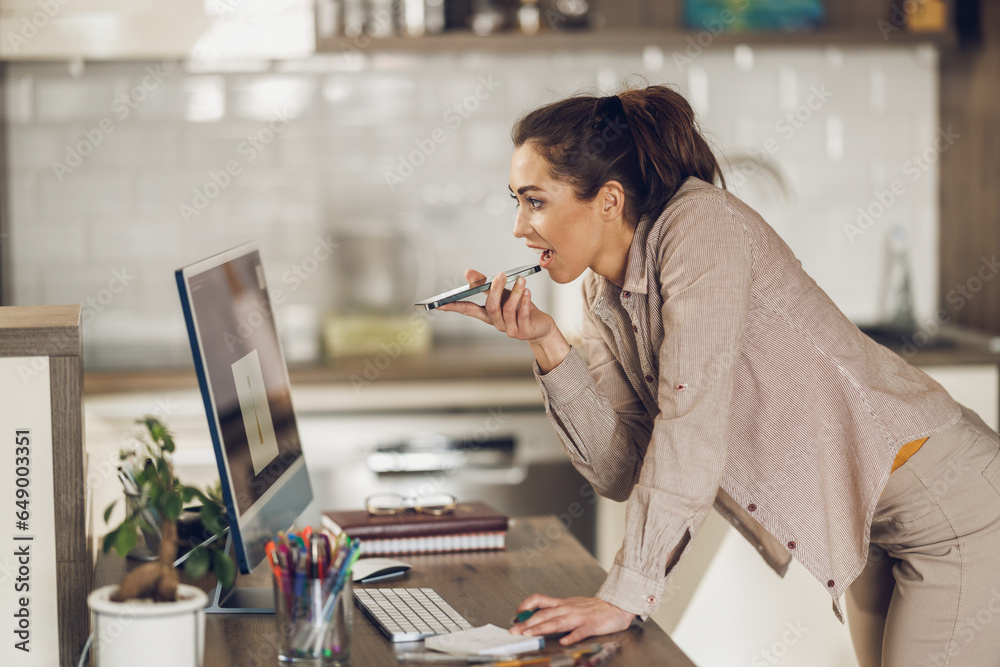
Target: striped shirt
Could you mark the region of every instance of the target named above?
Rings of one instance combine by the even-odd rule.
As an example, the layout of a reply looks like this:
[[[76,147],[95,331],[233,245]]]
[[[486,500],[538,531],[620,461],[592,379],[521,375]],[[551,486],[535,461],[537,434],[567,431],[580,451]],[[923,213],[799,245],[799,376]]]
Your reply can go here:
[[[629,251],[623,287],[592,273],[585,278],[583,336],[588,362],[574,348],[559,366],[543,376],[534,365],[547,411],[572,462],[601,495],[627,503],[625,540],[597,596],[643,618],[657,610],[670,572],[714,504],[782,575],[792,555],[832,594],[834,611],[843,621],[840,597],[866,564],[872,516],[896,454],[904,444],[944,430],[960,418],[960,407],[937,382],[861,332],[811,279],[785,243],[756,212],[726,191],[689,177],[657,218],[641,221]]]

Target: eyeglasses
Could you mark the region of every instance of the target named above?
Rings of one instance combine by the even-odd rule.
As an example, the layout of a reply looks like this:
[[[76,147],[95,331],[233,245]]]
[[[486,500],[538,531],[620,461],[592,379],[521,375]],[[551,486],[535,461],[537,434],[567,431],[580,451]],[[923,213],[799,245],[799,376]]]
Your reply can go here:
[[[368,513],[375,516],[395,515],[410,511],[438,516],[448,513],[454,510],[457,504],[457,499],[449,493],[436,493],[423,496],[404,496],[394,493],[382,493],[369,496],[365,502]]]

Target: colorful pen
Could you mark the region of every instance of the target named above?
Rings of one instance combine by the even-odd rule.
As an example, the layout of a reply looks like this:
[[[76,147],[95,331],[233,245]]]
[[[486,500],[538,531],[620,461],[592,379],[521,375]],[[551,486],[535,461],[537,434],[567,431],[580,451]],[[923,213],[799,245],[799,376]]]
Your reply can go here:
[[[283,576],[276,548],[274,541],[268,541],[265,547],[265,553],[272,570],[276,583],[279,587],[279,591],[284,593]]]

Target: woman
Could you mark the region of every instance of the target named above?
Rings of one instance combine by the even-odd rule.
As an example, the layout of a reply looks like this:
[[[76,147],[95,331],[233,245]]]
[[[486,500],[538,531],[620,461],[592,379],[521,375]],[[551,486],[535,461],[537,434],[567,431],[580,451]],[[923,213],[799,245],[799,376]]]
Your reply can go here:
[[[484,308],[465,301],[444,308],[471,316],[531,345],[546,410],[574,464],[601,495],[627,503],[626,537],[606,580],[594,598],[557,599],[535,594],[518,608],[540,610],[512,631],[532,635],[569,631],[562,644],[622,629],[657,610],[666,580],[713,505],[734,522],[781,574],[794,555],[832,595],[834,612],[843,621],[840,597],[847,592],[850,628],[862,665],[998,664],[1000,654],[1000,438],[930,378],[860,332],[804,272],[790,250],[758,214],[725,190],[722,175],[685,99],[667,87],[653,86],[603,98],[575,97],[537,109],[519,120],[512,131],[514,146],[509,187],[519,206],[513,234],[541,253],[540,264],[557,283],[573,281],[587,269],[583,331],[587,361],[566,341],[550,316],[536,308],[522,277],[507,291],[502,273],[495,279]],[[997,627],[977,630],[973,625],[991,605],[996,606]],[[469,270],[473,283],[486,277]]]

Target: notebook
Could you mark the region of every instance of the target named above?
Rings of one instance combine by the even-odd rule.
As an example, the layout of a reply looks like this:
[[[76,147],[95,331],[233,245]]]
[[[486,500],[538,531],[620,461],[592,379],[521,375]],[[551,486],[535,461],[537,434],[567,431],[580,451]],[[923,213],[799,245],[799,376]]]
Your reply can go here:
[[[324,512],[321,518],[322,526],[336,535],[344,532],[353,539],[362,539],[361,556],[401,555],[405,554],[481,550],[501,550],[505,548],[505,539],[508,526],[508,517],[482,502],[459,503],[452,512],[439,516],[411,512],[390,516],[372,516],[365,510],[331,511]]]

